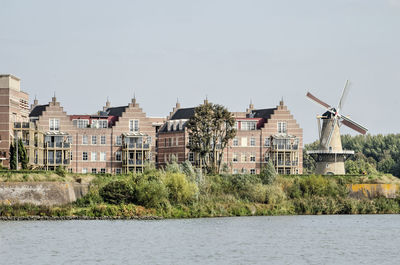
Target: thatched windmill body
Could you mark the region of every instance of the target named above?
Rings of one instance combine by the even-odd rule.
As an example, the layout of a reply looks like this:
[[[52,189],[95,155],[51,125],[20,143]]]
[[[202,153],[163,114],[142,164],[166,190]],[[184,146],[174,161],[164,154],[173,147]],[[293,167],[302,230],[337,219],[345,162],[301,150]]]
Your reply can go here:
[[[342,93],[338,106],[335,108],[324,102],[308,92],[306,96],[312,101],[322,107],[326,110],[324,114],[317,117],[320,141],[319,150],[313,150],[306,152],[309,154],[316,160],[316,174],[336,174],[340,175],[345,173],[344,161],[351,155],[354,154],[354,151],[348,150],[343,150],[340,135],[340,126],[344,125],[362,134],[366,134],[367,130],[366,128],[349,118],[340,114],[349,86],[349,82],[347,81]],[[321,119],[322,121],[322,129],[321,126]]]

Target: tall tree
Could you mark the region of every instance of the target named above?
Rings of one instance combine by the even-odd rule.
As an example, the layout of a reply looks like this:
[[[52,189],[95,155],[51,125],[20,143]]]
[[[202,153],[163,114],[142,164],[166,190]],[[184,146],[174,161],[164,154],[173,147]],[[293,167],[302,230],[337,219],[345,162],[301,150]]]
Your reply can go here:
[[[207,171],[207,173],[219,173],[223,157],[223,152],[231,138],[232,140],[236,134],[236,130],[234,128],[235,120],[232,114],[223,106],[216,104],[205,102],[205,103],[195,108],[194,115],[188,120],[187,127],[190,139],[189,143],[187,147],[193,152],[199,155],[201,164]]]
[[[18,163],[22,163],[21,164],[22,169],[27,169],[28,163],[28,158],[26,149],[22,141],[22,139],[18,139],[18,144],[16,140],[14,140],[10,145],[9,151],[10,159],[10,169],[17,169],[17,167]],[[17,149],[17,145],[18,147],[18,152]],[[17,160],[18,157],[18,162]]]

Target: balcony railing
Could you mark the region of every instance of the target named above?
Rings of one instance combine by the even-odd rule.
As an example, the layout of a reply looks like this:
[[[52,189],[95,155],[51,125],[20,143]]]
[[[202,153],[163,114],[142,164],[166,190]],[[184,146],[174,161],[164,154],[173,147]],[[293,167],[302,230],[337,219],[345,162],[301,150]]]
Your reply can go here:
[[[125,160],[123,161],[124,165],[132,166],[137,165],[143,165],[145,161],[140,159],[127,159],[129,160]]]
[[[30,128],[30,123],[28,122],[14,122],[14,128]]]
[[[48,148],[70,148],[71,144],[66,142],[47,142],[46,144],[45,142],[45,147]]]
[[[65,159],[63,160],[59,158],[55,158],[57,159],[48,159],[47,162],[48,165],[62,165],[60,164],[66,165],[70,164],[70,160],[69,159]]]
[[[151,146],[147,143],[144,144],[140,143],[127,143],[123,146],[127,149],[149,149],[150,147]]]

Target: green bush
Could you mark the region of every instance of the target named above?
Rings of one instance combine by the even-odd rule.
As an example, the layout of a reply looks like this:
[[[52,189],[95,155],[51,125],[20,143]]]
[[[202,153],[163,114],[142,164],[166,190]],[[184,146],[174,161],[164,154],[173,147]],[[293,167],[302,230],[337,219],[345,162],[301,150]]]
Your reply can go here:
[[[142,178],[137,184],[135,194],[135,202],[146,207],[150,207],[155,208],[161,206],[166,203],[167,203],[168,199],[168,192],[164,184],[157,178],[146,178],[148,179]]]
[[[130,203],[134,201],[135,190],[132,184],[127,181],[123,180],[115,180],[110,182],[100,189],[99,193],[103,200],[107,203],[113,204]]]
[[[169,194],[169,198],[172,203],[186,203],[190,202],[194,200],[197,193],[198,193],[198,189],[197,185],[193,182],[189,182],[184,174],[180,173],[173,173],[167,172],[165,176],[164,182]]]

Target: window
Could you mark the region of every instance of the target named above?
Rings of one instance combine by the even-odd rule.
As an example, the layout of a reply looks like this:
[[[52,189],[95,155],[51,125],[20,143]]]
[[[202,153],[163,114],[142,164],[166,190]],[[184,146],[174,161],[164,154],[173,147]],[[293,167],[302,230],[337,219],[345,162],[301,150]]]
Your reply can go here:
[[[190,162],[194,162],[194,153],[190,152],[189,154],[188,152],[188,159]]]
[[[246,162],[247,161],[247,157],[245,153],[244,152],[241,156],[241,160],[242,162]]]
[[[70,153],[70,160],[74,159],[73,158],[73,155],[71,151]]]
[[[67,136],[67,142],[71,144],[73,143],[73,137],[71,136]]]
[[[106,173],[106,169],[105,168],[101,168],[100,172],[101,174],[105,174]]]
[[[52,131],[58,131],[59,129],[60,121],[61,120],[52,118],[50,119],[49,120],[49,130]]]
[[[265,154],[264,158],[265,162],[269,162],[270,156],[270,154],[269,153],[265,153]]]
[[[152,137],[150,136],[148,136],[147,139],[147,144],[151,145],[152,141]]]
[[[287,133],[287,122],[278,122],[278,133]]]
[[[250,160],[251,162],[255,162],[256,161],[256,157],[255,154],[251,153],[253,154],[250,154]]]
[[[122,136],[116,136],[116,145],[122,145]]]
[[[68,168],[68,172],[70,173],[74,173],[73,172],[72,168]]]
[[[83,152],[82,155],[82,160],[87,161],[88,159],[88,152]]]
[[[88,136],[87,135],[83,135],[82,138],[82,144],[86,144],[84,145],[88,144]]]
[[[97,143],[97,137],[98,136],[94,135],[91,137],[91,141],[92,145],[96,145]]]
[[[238,146],[239,145],[239,141],[237,137],[236,136],[233,140],[233,146]]]
[[[242,137],[241,140],[241,145],[242,147],[246,147],[247,145],[247,138],[246,137]]]
[[[73,121],[73,125],[74,125],[78,128],[87,128],[89,124],[89,120],[85,119],[74,119]]]
[[[116,158],[116,161],[121,161],[122,159],[121,151],[117,151],[115,154]]]
[[[254,169],[250,169],[250,174],[254,175],[255,173],[256,175],[256,170]]]
[[[256,139],[253,137],[251,137],[250,142],[250,146],[255,146],[256,144]]]
[[[96,168],[92,168],[92,174],[96,174],[97,173],[97,169]]]
[[[264,141],[264,146],[266,147],[270,147],[270,138],[265,138]]]
[[[106,143],[106,136],[102,135],[100,139],[101,139],[100,143],[102,144],[100,145],[105,145]]]
[[[138,132],[139,130],[139,120],[130,120],[129,123],[129,130],[132,132]]]
[[[232,161],[234,162],[238,162],[238,155],[239,154],[235,153],[233,155]]]
[[[256,130],[256,121],[242,121],[241,124],[241,130]]]
[[[97,159],[97,152],[91,152],[91,161],[96,161]]]
[[[116,168],[115,173],[117,174],[121,174],[122,170],[121,168]]]
[[[168,138],[168,146],[172,146],[172,139],[170,138]]]
[[[238,127],[239,122],[237,120],[234,125],[234,129],[238,130],[239,126]]]
[[[238,169],[233,169],[233,174],[238,174]]]
[[[100,161],[106,161],[106,152],[100,152]]]
[[[91,127],[94,128],[106,128],[108,127],[108,123],[107,120],[92,120],[92,122]]]
[[[82,168],[82,173],[86,174],[88,172],[87,168]]]

